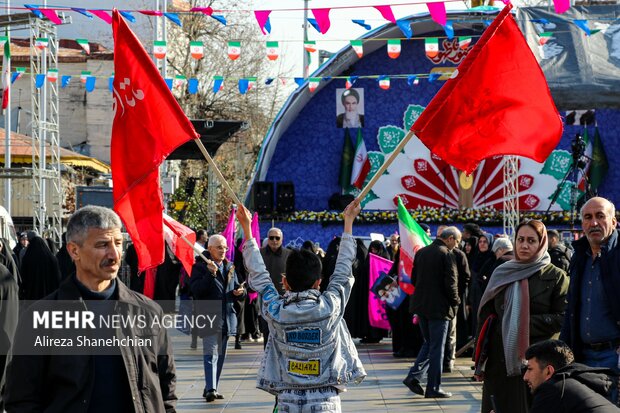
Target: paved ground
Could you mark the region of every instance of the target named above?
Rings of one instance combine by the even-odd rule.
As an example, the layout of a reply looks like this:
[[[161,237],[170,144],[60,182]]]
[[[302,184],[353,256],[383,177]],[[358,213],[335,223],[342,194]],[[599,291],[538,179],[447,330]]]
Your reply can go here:
[[[454,372],[443,376],[443,388],[453,393],[453,397],[449,399],[426,399],[411,392],[401,383],[412,360],[392,358],[390,341],[384,343],[371,345],[358,345],[359,354],[369,376],[359,386],[351,385],[348,391],[341,395],[343,412],[402,412],[406,411],[427,412],[480,412],[481,385],[470,380],[471,372],[471,361],[467,358],[457,359],[457,365]],[[271,395],[255,388],[256,374],[262,353],[262,343],[244,343],[242,351],[230,348],[222,376],[219,390],[227,398],[208,403],[201,397],[204,384],[201,350],[190,350],[190,338],[175,331],[171,332],[174,345],[178,379],[177,387],[178,403],[178,411],[183,412],[212,411],[245,413],[250,412],[271,412],[275,400]]]

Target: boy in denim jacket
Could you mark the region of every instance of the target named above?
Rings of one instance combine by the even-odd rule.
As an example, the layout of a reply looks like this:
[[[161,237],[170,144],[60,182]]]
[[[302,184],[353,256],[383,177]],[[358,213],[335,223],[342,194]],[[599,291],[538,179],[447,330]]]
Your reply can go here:
[[[246,242],[243,248],[244,263],[248,271],[248,283],[261,296],[261,314],[268,324],[270,333],[257,378],[257,387],[277,396],[277,407],[279,412],[303,412],[318,411],[341,412],[339,393],[346,390],[346,384],[351,381],[360,383],[366,375],[343,318],[344,312],[354,281],[351,269],[356,251],[356,244],[352,234],[352,224],[361,210],[359,203],[356,199],[344,209],[344,231],[334,272],[327,288],[322,295],[318,289],[321,282],[321,262],[318,256],[307,250],[294,250],[287,260],[283,282],[286,292],[283,297],[279,295],[266,269],[257,244],[251,234],[251,215],[245,207],[240,206],[237,211],[237,218],[246,236]]]

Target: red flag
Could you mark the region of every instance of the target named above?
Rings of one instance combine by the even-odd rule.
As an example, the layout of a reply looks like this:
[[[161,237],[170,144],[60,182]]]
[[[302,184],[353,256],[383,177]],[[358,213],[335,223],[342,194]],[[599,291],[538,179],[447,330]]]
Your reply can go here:
[[[196,241],[196,233],[191,229],[183,225],[167,215],[168,214],[163,214],[164,232],[164,237],[166,241],[175,255],[181,262],[188,275],[191,275],[192,267],[195,261],[193,246]],[[184,238],[187,242],[180,238]]]
[[[199,136],[170,92],[164,80],[139,41],[118,12],[113,10],[114,59],[113,108],[115,115],[112,129],[111,150],[111,160],[113,184],[114,208],[121,218],[135,245],[141,271],[159,265],[164,260],[163,212],[163,202],[159,181],[159,165],[176,147]]]
[[[507,4],[459,66],[456,77],[449,79],[432,100],[411,128],[431,151],[453,166],[470,174],[483,159],[496,155],[520,155],[542,163],[557,145],[562,135],[562,121],[553,101],[543,73],[527,43],[510,13],[512,6]]]

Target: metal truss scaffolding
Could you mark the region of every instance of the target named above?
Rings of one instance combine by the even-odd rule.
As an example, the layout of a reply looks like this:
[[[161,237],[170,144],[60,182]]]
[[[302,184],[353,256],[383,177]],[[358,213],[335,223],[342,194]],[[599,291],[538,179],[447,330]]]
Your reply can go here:
[[[59,245],[61,241],[62,223],[62,205],[63,201],[61,181],[59,131],[59,112],[58,81],[53,81],[58,69],[58,43],[56,26],[50,22],[32,17],[30,21],[30,35],[31,39],[30,54],[32,126],[32,163],[33,221],[34,229],[52,239]],[[35,47],[34,43],[37,38],[48,38],[48,47],[41,49]],[[38,79],[43,79],[41,87],[37,87]]]
[[[504,175],[504,189],[503,193],[504,197],[503,206],[503,232],[513,239],[515,229],[518,225],[519,220],[518,189],[518,158],[515,156],[506,156],[504,159],[504,165],[503,169]]]

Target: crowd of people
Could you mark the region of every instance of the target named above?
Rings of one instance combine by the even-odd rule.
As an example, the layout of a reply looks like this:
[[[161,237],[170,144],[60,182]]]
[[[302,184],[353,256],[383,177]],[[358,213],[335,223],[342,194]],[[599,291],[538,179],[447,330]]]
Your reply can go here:
[[[272,227],[263,242],[252,240],[247,210],[240,207],[236,215],[247,237],[229,246],[225,237],[197,230],[196,261],[189,275],[169,248],[164,263],[154,270],[155,297],[164,313],[174,312],[176,295],[189,302],[193,314],[207,313],[207,303],[220,302],[222,315],[216,324],[217,335],[200,328],[191,329],[191,347],[196,349],[201,338],[205,379],[203,396],[208,403],[226,397],[217,390],[231,338],[240,350],[244,341],[262,341],[265,351],[257,385],[276,396],[276,406],[286,409],[304,399],[320,407],[339,406],[339,395],[348,381],[361,381],[366,374],[351,339],[359,339],[356,345],[371,345],[391,336],[393,357],[416,358],[403,382],[414,393],[429,398],[451,398],[441,385],[442,374],[453,371],[457,348],[471,353],[475,361],[472,380],[483,381],[482,413],[542,411],[545,406],[565,406],[563,411],[609,411],[618,401],[620,338],[620,250],[614,204],[599,196],[586,201],[581,210],[583,236],[568,246],[558,233],[537,220],[524,220],[516,229],[514,238],[486,233],[475,222],[458,227],[440,225],[431,244],[416,251],[411,280],[416,290],[396,306],[384,306],[390,331],[376,327],[369,318],[371,254],[394,262],[387,275],[398,281],[401,249],[398,234],[366,244],[351,236],[353,222],[360,210],[354,201],[345,211],[345,232],[331,241],[325,253],[308,240],[300,249],[285,248],[283,231]],[[136,253],[130,245],[123,254],[120,220],[106,208],[86,207],[73,214],[60,250],[32,231],[20,234],[18,245],[11,251],[7,240],[0,240],[0,275],[2,291],[2,328],[18,330],[18,310],[7,305],[8,300],[39,300],[45,297],[80,297],[85,300],[143,300],[144,274],[138,272]],[[4,407],[10,412],[30,404],[71,410],[76,400],[61,400],[49,390],[69,392],[89,405],[101,404],[97,411],[157,404],[153,412],[174,403],[174,366],[167,336],[163,332],[157,345],[168,350],[155,353],[165,372],[150,376],[148,386],[159,387],[156,398],[147,402],[133,387],[116,386],[118,401],[106,401],[90,387],[91,381],[77,384],[78,376],[64,377],[60,370],[34,380],[32,374],[57,365],[44,358],[13,356],[2,379]],[[103,380],[129,367],[127,355],[121,353],[115,362],[95,356],[94,364],[107,366],[89,380]],[[129,288],[116,278],[123,259],[130,269]],[[0,371],[4,371],[11,342],[1,341]],[[339,342],[338,357],[327,355],[326,338]],[[569,410],[574,397],[595,410]],[[22,380],[33,380],[38,385],[25,392]],[[131,373],[139,375],[145,366],[132,364]],[[71,389],[60,386],[54,379],[72,383]],[[233,261],[226,258],[229,248],[235,249]],[[334,384],[325,378],[347,377]],[[68,366],[77,363],[66,355]],[[430,237],[430,227],[421,225]]]

